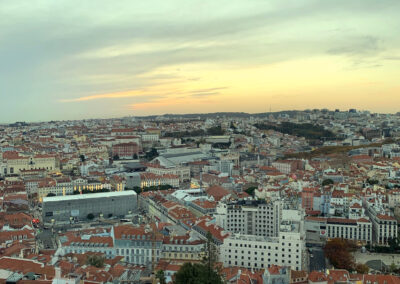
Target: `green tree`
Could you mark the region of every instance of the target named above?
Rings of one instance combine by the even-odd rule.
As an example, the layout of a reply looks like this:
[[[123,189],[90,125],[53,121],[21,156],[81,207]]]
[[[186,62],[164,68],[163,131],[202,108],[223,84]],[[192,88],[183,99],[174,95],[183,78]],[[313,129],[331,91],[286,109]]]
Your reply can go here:
[[[397,271],[397,265],[396,267],[395,263],[392,262],[390,266],[389,267],[389,271],[392,272],[392,273]]]
[[[47,194],[47,198],[48,197],[56,196],[56,194],[51,192]]]
[[[89,265],[94,266],[98,268],[100,268],[104,266],[104,257],[99,255],[89,255],[86,260],[86,264]]]
[[[158,153],[157,149],[153,148],[150,151],[146,152],[145,157],[148,161],[149,161],[157,157],[158,157]]]
[[[113,160],[119,160],[119,155],[117,154],[113,156]]]
[[[254,196],[254,193],[257,188],[258,187],[252,186],[248,188],[244,191],[247,193],[252,196]]]
[[[159,284],[166,284],[166,279],[165,274],[163,270],[158,270],[156,274],[156,278],[159,280]]]
[[[85,157],[82,153],[80,156],[81,163],[82,162],[86,161],[85,160]]]
[[[325,179],[324,181],[323,179],[322,186],[326,186],[332,184],[334,184],[334,181],[331,179]]]
[[[225,133],[223,129],[222,129],[220,125],[218,126],[212,127],[207,129],[207,134],[210,135],[223,135]]]
[[[196,264],[189,263],[185,263],[179,270],[175,275],[175,279],[174,284],[222,284],[223,282],[221,275],[214,270],[211,271],[211,274],[208,273],[208,269],[206,265],[195,263]]]
[[[138,156],[135,152],[133,155],[133,159],[136,159],[134,160],[138,159]]]
[[[389,250],[392,254],[393,253],[400,249],[399,238],[389,238],[388,240]]]
[[[93,220],[95,216],[93,215],[95,214],[90,213],[87,215],[87,219],[89,220]]]
[[[370,179],[368,177],[367,182],[371,185],[375,185],[379,183],[379,181],[378,180]]]

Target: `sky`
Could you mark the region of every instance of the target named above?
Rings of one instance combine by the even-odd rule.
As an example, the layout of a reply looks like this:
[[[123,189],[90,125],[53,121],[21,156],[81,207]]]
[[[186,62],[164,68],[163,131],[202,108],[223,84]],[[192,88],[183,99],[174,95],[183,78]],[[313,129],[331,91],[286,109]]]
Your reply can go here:
[[[330,1],[274,0],[154,0],[82,1],[74,0],[40,1],[0,0],[0,122],[60,120],[130,116],[172,113],[201,113],[227,111],[236,111],[253,113],[284,110],[322,108],[347,110],[353,108],[378,112],[400,112],[400,0],[334,0]]]

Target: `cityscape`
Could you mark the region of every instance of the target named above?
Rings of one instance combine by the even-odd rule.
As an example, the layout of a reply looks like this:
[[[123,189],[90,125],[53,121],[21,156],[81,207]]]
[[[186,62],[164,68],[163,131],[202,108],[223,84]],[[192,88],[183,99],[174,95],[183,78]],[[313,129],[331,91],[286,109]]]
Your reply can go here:
[[[1,125],[1,156],[2,228],[0,233],[2,244],[0,261],[2,276],[6,281],[45,280],[61,283],[105,283],[110,282],[151,283],[155,281],[174,282],[185,264],[202,264],[205,258],[211,258],[221,278],[228,283],[343,283],[399,283],[400,264],[398,226],[400,215],[400,114],[380,114],[352,109],[346,111],[322,109],[253,114],[229,113],[171,115],[31,123],[19,122]]]
[[[0,7],[0,283],[33,284],[333,284],[400,284],[400,72],[400,1],[354,0],[313,1],[203,0],[136,1],[2,0]]]

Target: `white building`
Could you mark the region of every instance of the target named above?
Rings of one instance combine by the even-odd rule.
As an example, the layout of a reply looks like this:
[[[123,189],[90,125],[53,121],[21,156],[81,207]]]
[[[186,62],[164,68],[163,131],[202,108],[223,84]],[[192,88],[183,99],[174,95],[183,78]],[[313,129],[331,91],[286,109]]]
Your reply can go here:
[[[289,266],[294,270],[299,270],[303,269],[305,253],[304,252],[305,246],[304,237],[301,233],[300,224],[296,222],[283,222],[280,227],[279,237],[267,237],[250,235],[234,234],[226,238],[220,248],[220,260],[225,267],[236,266],[245,267],[251,269],[264,269],[272,265]]]
[[[216,219],[216,224],[225,230],[234,233],[238,233],[250,235],[273,237],[277,237],[279,232],[279,226],[281,219],[281,205],[279,201],[267,202],[264,200],[241,200],[231,203],[226,203],[220,202],[217,207],[214,215]]]

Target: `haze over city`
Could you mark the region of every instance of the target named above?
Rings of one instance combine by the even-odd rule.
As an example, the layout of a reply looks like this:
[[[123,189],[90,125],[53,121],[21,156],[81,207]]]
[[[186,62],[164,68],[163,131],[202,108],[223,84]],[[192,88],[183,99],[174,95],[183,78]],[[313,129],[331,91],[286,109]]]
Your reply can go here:
[[[314,108],[367,109],[373,112],[397,112],[400,101],[398,78],[400,67],[399,1],[362,1],[92,1],[83,3],[74,1],[0,1],[0,80],[2,104],[0,122],[58,120],[172,113],[194,113],[228,111],[258,112]]]

